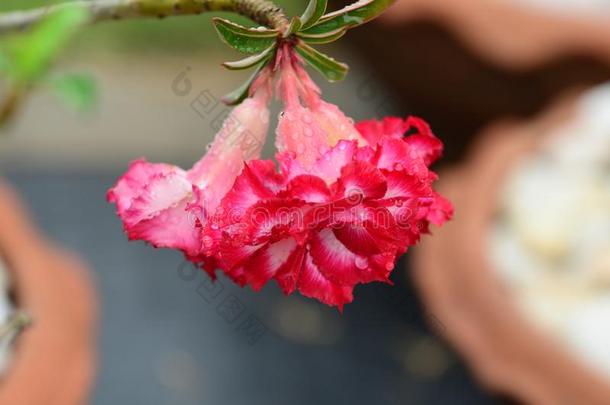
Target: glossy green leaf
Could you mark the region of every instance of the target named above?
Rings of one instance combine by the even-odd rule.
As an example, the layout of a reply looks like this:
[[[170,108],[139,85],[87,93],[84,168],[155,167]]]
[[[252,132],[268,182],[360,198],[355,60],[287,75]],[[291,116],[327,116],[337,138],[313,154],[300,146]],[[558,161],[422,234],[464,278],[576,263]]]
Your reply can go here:
[[[382,14],[389,6],[393,4],[395,0],[360,0],[342,9],[325,15],[313,26],[302,31],[307,34],[316,34],[327,33],[344,27],[351,28],[358,26],[371,20]]]
[[[302,25],[302,31],[316,24],[326,11],[327,5],[327,0],[310,0],[306,9],[301,17]]]
[[[233,70],[241,70],[250,68],[255,66],[265,59],[269,59],[276,48],[276,44],[274,44],[268,48],[264,51],[260,53],[246,58],[238,61],[230,62],[224,62],[223,65],[227,68]]]
[[[348,29],[349,28],[345,27],[327,33],[319,34],[314,34],[298,33],[297,35],[305,42],[309,44],[327,44],[335,41],[339,39],[344,36]]]
[[[339,62],[332,58],[316,50],[303,42],[301,42],[297,45],[296,50],[299,54],[306,62],[317,70],[328,80],[332,82],[339,81],[345,78],[349,68],[346,64]]]
[[[4,52],[8,61],[8,74],[17,83],[27,84],[36,80],[45,73],[52,61],[77,31],[88,19],[88,12],[80,5],[61,7],[55,12],[46,16],[43,20],[28,31],[9,38],[4,45]]]
[[[89,110],[93,106],[97,100],[97,88],[95,80],[90,75],[84,74],[66,74],[52,78],[49,83],[57,96],[65,103],[76,110],[81,111]]]
[[[237,105],[247,98],[249,94],[250,88],[258,75],[266,65],[268,59],[264,59],[258,66],[254,73],[247,80],[247,81],[238,88],[232,92],[224,96],[221,100],[226,104],[232,106]]]
[[[232,48],[242,53],[252,54],[262,52],[272,45],[276,43],[279,33],[277,30],[250,28],[245,27],[227,20],[220,18],[214,18],[213,21],[215,27],[222,40]]]

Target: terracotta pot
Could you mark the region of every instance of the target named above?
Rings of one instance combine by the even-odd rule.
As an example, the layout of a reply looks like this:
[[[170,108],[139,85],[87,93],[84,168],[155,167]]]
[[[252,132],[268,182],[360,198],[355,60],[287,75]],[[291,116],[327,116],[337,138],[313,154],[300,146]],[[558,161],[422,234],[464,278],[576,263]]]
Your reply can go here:
[[[383,17],[389,22],[403,22],[407,20],[424,18],[441,21],[484,57],[491,61],[502,65],[521,69],[542,63],[551,59],[571,54],[582,54],[591,55],[610,63],[610,13],[596,13],[572,12],[565,10],[552,10],[531,5],[523,1],[509,0],[462,0],[456,1],[436,0],[398,0],[391,11]]]
[[[85,266],[75,257],[53,246],[36,230],[15,194],[7,185],[0,182],[0,251],[8,264],[15,287],[17,305],[32,317],[33,323],[17,340],[13,360],[5,376],[0,381],[0,405],[75,405],[87,402],[95,371],[96,301],[94,291]]]
[[[434,229],[434,237],[426,238],[415,251],[413,277],[426,305],[443,326],[441,333],[462,355],[480,381],[490,389],[511,396],[525,404],[540,405],[575,404],[599,405],[608,404],[610,396],[610,382],[583,364],[552,336],[547,335],[524,318],[508,290],[499,279],[488,258],[487,238],[497,206],[498,192],[508,171],[524,154],[533,152],[542,135],[559,122],[569,116],[572,101],[561,103],[546,115],[530,123],[497,125],[484,133],[467,163],[442,175],[441,191],[453,201],[456,207],[456,219],[441,229]]]

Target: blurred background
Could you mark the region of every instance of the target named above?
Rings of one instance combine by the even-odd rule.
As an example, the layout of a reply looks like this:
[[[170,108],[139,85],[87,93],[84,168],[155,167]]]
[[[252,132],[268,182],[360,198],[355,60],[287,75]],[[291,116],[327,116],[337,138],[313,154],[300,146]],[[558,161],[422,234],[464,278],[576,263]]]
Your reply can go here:
[[[410,276],[408,256],[393,274],[396,286],[374,285],[357,288],[355,302],[347,307],[344,314],[298,296],[284,297],[276,286],[268,286],[261,295],[237,288],[225,278],[213,286],[175,252],[157,251],[140,243],[128,243],[105,193],[132,160],[139,157],[188,167],[200,157],[214,134],[215,121],[225,108],[220,106],[211,114],[201,116],[191,104],[203,94],[219,98],[242,82],[243,74],[225,71],[219,63],[238,58],[219,41],[210,24],[211,15],[99,24],[82,31],[55,69],[92,74],[100,91],[95,107],[83,113],[71,111],[43,90],[34,93],[9,129],[0,139],[0,170],[23,196],[41,227],[53,240],[79,253],[91,265],[101,302],[99,351],[100,363],[91,404],[158,404],[338,404],[509,404],[512,400],[486,392],[471,374],[461,356],[437,336],[447,326],[421,303]],[[356,120],[413,114],[424,117],[447,146],[440,168],[463,161],[478,134],[494,123],[505,120],[522,121],[535,119],[565,94],[610,80],[610,51],[593,22],[610,9],[605,2],[582,6],[576,19],[568,1],[505,1],[497,7],[484,0],[457,2],[400,0],[390,16],[353,31],[326,52],[349,64],[352,69],[346,81],[330,86],[317,76],[325,97]],[[0,12],[46,3],[32,0],[2,0]],[[592,37],[571,38],[572,23],[590,27]],[[277,0],[291,14],[301,14],[304,2]]]

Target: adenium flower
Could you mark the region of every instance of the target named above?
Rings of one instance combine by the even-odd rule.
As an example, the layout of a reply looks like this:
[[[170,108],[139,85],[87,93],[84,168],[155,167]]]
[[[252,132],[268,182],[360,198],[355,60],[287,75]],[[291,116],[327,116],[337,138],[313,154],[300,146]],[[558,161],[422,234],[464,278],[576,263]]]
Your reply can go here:
[[[219,264],[226,274],[241,285],[250,285],[257,290],[274,278],[287,295],[295,291],[341,309],[345,303],[352,302],[354,285],[376,281],[388,282],[397,257],[418,241],[421,233],[427,232],[429,223],[443,224],[452,214],[451,204],[432,190],[432,183],[437,177],[427,167],[441,155],[442,145],[423,121],[415,118],[365,122],[356,127],[337,107],[321,100],[319,90],[303,69],[297,58],[287,46],[279,54],[279,94],[286,108],[280,115],[277,137],[279,173],[272,161],[253,161],[248,163],[208,224],[207,237],[214,240],[213,248]]]
[[[355,285],[379,281],[388,283],[397,258],[429,231],[429,223],[440,225],[451,218],[452,205],[433,190],[432,184],[438,178],[428,167],[442,154],[442,144],[423,120],[412,117],[406,119],[392,118],[355,124],[338,107],[322,100],[320,91],[302,67],[302,63],[288,43],[277,51],[275,63],[265,70],[253,88],[252,96],[235,109],[207,155],[188,173],[171,165],[154,165],[141,161],[135,162],[109,193],[109,200],[115,203],[130,239],[142,239],[156,246],[181,249],[189,259],[205,268],[213,278],[219,269],[240,285],[260,290],[273,278],[287,295],[295,291],[341,309],[352,300]],[[267,129],[271,75],[278,78],[277,93],[284,106],[279,119],[276,142],[278,168],[272,160],[258,160]],[[239,145],[228,141],[233,117],[243,126],[240,133],[249,130],[260,144],[253,155],[246,157]]]
[[[158,248],[169,248],[181,250],[187,257],[202,261],[203,241],[200,233],[202,225],[210,214],[214,212],[242,170],[246,160],[259,158],[268,132],[270,112],[268,106],[271,96],[269,72],[264,71],[253,88],[253,94],[231,112],[204,157],[188,171],[169,164],[152,164],[141,158],[132,162],[128,170],[107,193],[108,201],[115,204],[125,230],[130,240],[143,240]]]

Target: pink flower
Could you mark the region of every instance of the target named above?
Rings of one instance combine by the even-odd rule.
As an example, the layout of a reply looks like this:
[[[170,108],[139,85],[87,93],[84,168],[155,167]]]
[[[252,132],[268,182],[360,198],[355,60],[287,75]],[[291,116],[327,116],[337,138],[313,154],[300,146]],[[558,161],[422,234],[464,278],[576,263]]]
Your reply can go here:
[[[281,116],[277,136],[279,173],[272,161],[253,161],[248,163],[208,224],[203,234],[215,241],[209,254],[215,256],[221,269],[238,284],[260,289],[273,278],[287,295],[295,291],[341,309],[352,300],[354,285],[376,281],[389,282],[389,276],[397,258],[419,240],[421,234],[427,232],[429,223],[442,224],[453,214],[451,204],[432,190],[436,175],[427,168],[442,153],[442,145],[423,121],[415,118],[365,122],[355,127],[338,108],[321,100],[319,93],[291,51],[284,49],[280,54],[280,93],[286,108]]]
[[[170,248],[182,250],[187,257],[195,258],[201,255],[204,241],[201,236],[201,229],[210,214],[215,211],[221,200],[230,189],[233,183],[244,167],[244,161],[259,158],[267,135],[269,123],[269,110],[268,105],[271,95],[268,70],[259,77],[253,95],[232,111],[224,123],[206,155],[188,172],[170,164],[152,164],[142,159],[134,161],[127,171],[107,194],[108,201],[115,204],[125,230],[130,240],[143,240],[158,248]]]
[[[191,260],[205,268],[213,278],[218,268],[238,284],[259,290],[274,279],[287,295],[296,291],[339,309],[353,300],[354,286],[377,281],[387,282],[398,257],[428,232],[430,222],[439,226],[453,216],[451,203],[435,192],[432,186],[437,177],[428,167],[442,154],[442,145],[425,122],[417,118],[392,118],[355,124],[338,107],[322,100],[319,88],[312,81],[289,44],[283,44],[277,52],[275,63],[265,69],[253,87],[252,96],[232,112],[206,156],[188,172],[170,165],[136,161],[108,194],[109,201],[114,202],[130,239],[140,239],[159,247],[179,249]],[[278,76],[277,94],[285,106],[279,117],[276,142],[278,168],[273,161],[259,159],[268,128],[271,79]]]

